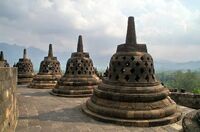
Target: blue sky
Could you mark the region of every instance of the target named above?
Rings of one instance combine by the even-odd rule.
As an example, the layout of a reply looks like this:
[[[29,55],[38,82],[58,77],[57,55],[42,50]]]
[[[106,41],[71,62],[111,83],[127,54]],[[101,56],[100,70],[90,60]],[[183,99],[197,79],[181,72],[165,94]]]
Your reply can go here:
[[[199,10],[200,6],[199,8],[200,2],[199,0],[182,0],[181,3],[182,1],[183,5],[187,7],[191,10]]]
[[[200,36],[200,1],[198,0],[116,0],[39,0],[0,0],[0,41],[23,46],[28,47],[32,46],[46,51],[49,43],[54,43],[54,50],[58,52],[72,52],[76,50],[77,38],[79,34],[83,35],[84,49],[93,57],[97,60],[103,58],[107,58],[108,62],[112,55],[116,51],[117,45],[125,42],[126,29],[128,16],[135,16],[136,25],[137,39],[138,43],[146,43],[148,48],[148,52],[152,55],[155,60],[167,60],[180,62],[200,60]]]

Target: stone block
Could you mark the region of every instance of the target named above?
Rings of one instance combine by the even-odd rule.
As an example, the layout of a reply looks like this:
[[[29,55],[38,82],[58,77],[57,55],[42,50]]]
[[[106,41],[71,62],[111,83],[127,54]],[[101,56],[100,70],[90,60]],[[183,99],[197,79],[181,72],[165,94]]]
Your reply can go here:
[[[17,120],[16,97],[15,93],[16,87],[17,69],[15,68],[0,68],[0,83],[1,81],[0,88],[0,132],[13,131],[14,131],[16,126]]]

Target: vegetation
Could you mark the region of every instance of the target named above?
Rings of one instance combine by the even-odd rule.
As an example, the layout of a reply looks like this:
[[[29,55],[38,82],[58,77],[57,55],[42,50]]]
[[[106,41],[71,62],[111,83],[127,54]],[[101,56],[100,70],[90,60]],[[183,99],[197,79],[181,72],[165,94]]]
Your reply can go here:
[[[164,85],[170,88],[183,89],[184,89],[189,92],[198,93],[200,94],[200,71],[196,71],[186,70],[188,71],[183,71],[167,72],[163,72],[157,73],[157,77],[164,83]]]

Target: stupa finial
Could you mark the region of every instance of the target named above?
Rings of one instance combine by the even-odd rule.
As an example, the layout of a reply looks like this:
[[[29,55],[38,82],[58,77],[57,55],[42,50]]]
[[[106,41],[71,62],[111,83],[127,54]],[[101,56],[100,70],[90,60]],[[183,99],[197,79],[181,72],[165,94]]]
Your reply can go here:
[[[3,51],[1,51],[0,54],[0,60],[3,61],[4,59]]]
[[[26,59],[27,57],[27,53],[26,49],[24,49],[23,54],[23,59]]]
[[[53,51],[52,44],[49,44],[49,46],[48,57],[51,57],[49,58],[53,57]]]
[[[127,33],[126,38],[126,44],[137,44],[136,41],[136,35],[135,26],[134,17],[130,16],[128,19]]]
[[[83,36],[79,35],[78,39],[77,52],[83,52],[83,48],[82,37]]]

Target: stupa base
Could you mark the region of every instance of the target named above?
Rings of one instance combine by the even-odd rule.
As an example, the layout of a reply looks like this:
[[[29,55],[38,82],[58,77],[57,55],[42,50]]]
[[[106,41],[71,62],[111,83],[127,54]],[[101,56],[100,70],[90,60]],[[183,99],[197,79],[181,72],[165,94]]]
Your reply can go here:
[[[92,86],[83,86],[79,88],[75,87],[71,87],[73,86],[69,87],[69,89],[62,89],[56,88],[51,91],[50,94],[57,96],[66,97],[88,97],[92,96],[93,92],[93,88],[97,87],[98,86],[93,87],[95,86],[90,87]]]
[[[18,78],[18,82],[16,82],[20,85],[27,85],[31,83],[33,79],[34,78]]]
[[[193,111],[187,114],[186,115],[183,119],[182,124],[184,132],[200,132],[200,128],[198,120],[198,116],[196,115],[198,115],[198,111],[196,110],[194,111]]]
[[[51,89],[55,88],[55,87],[57,83],[57,79],[58,81],[61,76],[62,75],[60,75],[36,75],[33,79],[32,84],[31,82],[29,86],[28,86],[29,88],[42,89]]]
[[[112,123],[120,125],[128,126],[145,127],[149,127],[160,126],[174,123],[180,120],[181,118],[181,114],[182,116],[181,112],[177,112],[172,115],[170,115],[170,116],[158,119],[141,120],[129,119],[116,118],[103,116],[98,114],[91,111],[87,108],[86,104],[85,102],[82,106],[82,110],[84,113],[97,120],[108,123]]]
[[[75,98],[84,97],[89,97],[93,95],[91,94],[66,94],[60,93],[56,93],[52,91],[49,92],[51,95],[63,97]]]
[[[56,84],[55,82],[55,84],[49,83],[41,83],[43,84],[39,83],[33,83],[35,84],[31,84],[27,87],[29,88],[42,89],[51,89],[55,88]]]
[[[17,83],[20,85],[27,85],[31,83],[33,79],[34,75],[35,74],[18,74],[18,79]]]

